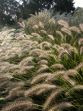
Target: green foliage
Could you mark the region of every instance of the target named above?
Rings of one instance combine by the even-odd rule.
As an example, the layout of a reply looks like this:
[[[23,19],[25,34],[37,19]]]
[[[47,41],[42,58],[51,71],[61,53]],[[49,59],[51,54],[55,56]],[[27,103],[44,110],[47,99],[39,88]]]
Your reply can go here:
[[[19,3],[18,5],[18,2],[15,0],[0,0],[0,19],[1,23],[8,24],[6,23],[10,24],[10,25],[15,23],[14,18],[13,20],[13,16],[16,16],[17,11]]]
[[[58,11],[62,13],[65,12],[70,13],[68,12],[74,11],[75,8],[73,6],[74,2],[73,4],[73,0],[64,0],[66,1],[60,0],[48,0],[42,1],[44,0],[37,0],[39,1],[35,0],[31,0],[30,4],[33,8],[33,12],[38,12],[45,9],[53,9],[54,11]]]
[[[70,11],[74,11],[73,0],[64,0],[66,1],[60,0],[29,0],[31,1],[25,0],[21,0],[21,4],[16,0],[0,0],[0,20],[2,23],[11,25],[16,23],[17,19],[19,19],[21,17],[25,19],[29,18],[30,16],[30,14],[34,14],[46,9],[46,10],[50,10],[50,9],[54,11],[54,15],[56,11],[57,11],[61,13],[65,13],[63,12],[70,13],[72,12]]]

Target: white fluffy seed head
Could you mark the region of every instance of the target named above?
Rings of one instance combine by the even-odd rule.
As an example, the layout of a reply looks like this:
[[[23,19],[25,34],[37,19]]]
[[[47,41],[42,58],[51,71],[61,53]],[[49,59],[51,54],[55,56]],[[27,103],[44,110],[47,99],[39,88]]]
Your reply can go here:
[[[46,65],[40,65],[40,67],[37,71],[37,73],[41,73],[48,70],[50,68]]]
[[[55,100],[57,96],[57,95],[61,93],[61,90],[59,89],[55,89],[55,91],[54,89],[48,98],[47,97],[46,103],[45,101],[43,108],[44,106],[44,110],[50,109],[49,108],[49,107],[51,103],[51,101],[52,103],[54,99]]]
[[[83,62],[79,64],[75,67],[75,70],[79,71],[82,67],[83,69]]]
[[[32,107],[34,107],[32,102],[28,101],[16,101],[12,103],[1,109],[3,110],[0,111],[14,111],[25,110],[29,110],[34,108]]]
[[[39,65],[48,65],[48,61],[44,59],[43,59],[39,61],[38,64]]]
[[[77,70],[73,69],[69,69],[71,70],[66,71],[66,75],[68,75],[70,77],[76,76],[78,74]]]
[[[50,73],[41,73],[41,75],[39,75],[33,78],[31,82],[31,84],[35,84],[41,81],[41,80],[45,80],[47,78],[51,77],[53,75]]]
[[[39,28],[38,25],[34,25],[32,28],[35,30],[37,30]]]
[[[52,44],[46,41],[44,41],[43,43],[42,41],[39,45],[39,48],[42,49],[50,49],[52,45]]]
[[[80,54],[83,55],[83,46],[81,47],[80,48]]]
[[[27,57],[22,60],[19,65],[20,67],[23,66],[32,65],[32,63],[33,57],[29,56],[31,57]]]
[[[37,48],[36,49],[32,49],[29,53],[29,55],[34,56],[40,56],[43,52],[44,54],[44,50]]]
[[[32,36],[36,37],[41,36],[37,33],[31,33]]]
[[[64,36],[62,32],[57,30],[56,33],[57,34],[58,34],[63,40]]]
[[[65,22],[67,21],[60,19],[62,20],[58,20],[57,23],[60,25],[66,27],[64,28],[69,28],[69,26],[68,22]]]
[[[63,51],[62,49],[59,53],[58,58],[61,59],[66,53],[66,55],[70,55],[68,51],[64,49]]]
[[[40,30],[40,34],[48,35],[46,34],[48,33],[44,30]]]
[[[61,110],[65,108],[68,108],[74,106],[70,103],[66,102],[63,102],[58,105],[58,109],[62,109]]]
[[[78,85],[73,88],[75,90],[83,90],[83,85]]]
[[[80,29],[83,33],[83,24],[81,24],[83,23],[79,24]]]
[[[38,25],[40,28],[44,28],[44,25],[40,20]]]
[[[63,102],[59,104],[56,104],[47,111],[60,111],[65,108],[68,108],[74,106],[70,103],[66,102]]]
[[[18,87],[11,89],[8,96],[4,99],[9,100],[11,100],[17,97],[22,97],[24,94],[23,89],[22,91],[21,86],[18,86]]]
[[[56,22],[54,18],[51,18],[48,23],[51,24],[55,24]]]
[[[67,93],[66,91],[66,95],[72,94],[70,93],[77,91],[75,92],[83,91],[83,85],[75,85],[75,86],[71,88]]]
[[[64,69],[64,66],[61,64],[54,64],[50,67],[53,69]]]
[[[76,84],[75,80],[70,79],[66,74],[62,77],[62,78],[73,86],[77,85]]]
[[[83,38],[80,38],[78,43],[79,45],[83,45]]]
[[[64,27],[60,29],[62,30],[61,31],[70,36],[72,36],[72,34],[70,30]]]
[[[50,40],[54,40],[54,36],[52,35],[48,35],[48,37]]]
[[[73,26],[69,28],[70,30],[76,32],[76,33],[80,33],[80,29],[78,27],[74,26]]]
[[[45,84],[38,84],[34,86],[26,91],[25,92],[25,97],[30,96],[36,94],[36,92],[40,90],[41,89],[45,88],[46,90],[49,89],[55,89],[57,87],[55,85]]]

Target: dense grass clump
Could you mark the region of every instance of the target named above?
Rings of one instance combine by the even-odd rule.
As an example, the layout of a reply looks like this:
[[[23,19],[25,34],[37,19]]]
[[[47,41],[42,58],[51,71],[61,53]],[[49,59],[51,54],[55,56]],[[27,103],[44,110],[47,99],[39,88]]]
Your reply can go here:
[[[1,32],[1,34],[4,38],[5,39],[1,38],[0,41],[1,46],[0,51],[0,101],[0,105],[1,111],[21,111],[19,110],[26,111],[83,111],[83,35],[83,24],[81,23],[80,22],[79,27],[75,26],[72,26],[67,22],[61,19],[57,21],[49,15],[45,16],[46,12],[43,13],[35,16],[32,16],[27,22],[25,31],[26,33],[22,32],[13,34],[15,35],[13,39],[11,39],[12,34],[8,33],[8,29],[6,32],[5,31]],[[6,38],[8,38],[7,40],[6,42]],[[4,32],[6,35],[5,37]]]

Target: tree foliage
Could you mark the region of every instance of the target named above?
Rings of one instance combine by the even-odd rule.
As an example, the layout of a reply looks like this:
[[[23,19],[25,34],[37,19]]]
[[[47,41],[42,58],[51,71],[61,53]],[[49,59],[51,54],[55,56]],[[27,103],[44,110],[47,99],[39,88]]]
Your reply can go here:
[[[20,17],[24,17],[22,18],[27,19],[30,15],[31,14],[35,14],[33,13],[38,12],[45,9],[51,9],[55,11],[53,12],[58,11],[61,13],[65,12],[70,13],[72,11],[74,11],[74,5],[73,0],[19,0],[21,1],[21,5],[17,0],[0,0],[0,21],[6,23],[10,23],[11,25],[11,22],[15,22],[12,20],[16,18],[15,17],[19,18]]]
[[[15,17],[18,13],[19,9],[18,11],[19,3],[15,0],[0,0],[0,20],[1,22],[10,24],[14,22],[13,18],[15,18]]]
[[[70,13],[68,12],[74,11],[75,7],[74,9],[74,5],[73,0],[30,0],[33,2],[30,2],[30,6],[31,4],[35,9],[35,11],[39,11],[45,9],[52,9],[56,11],[60,11],[61,13],[65,12]]]

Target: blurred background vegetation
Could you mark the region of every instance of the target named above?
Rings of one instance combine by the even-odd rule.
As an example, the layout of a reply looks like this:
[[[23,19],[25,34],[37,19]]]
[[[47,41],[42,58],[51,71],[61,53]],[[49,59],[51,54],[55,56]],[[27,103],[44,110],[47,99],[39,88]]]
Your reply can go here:
[[[76,24],[78,21],[80,16],[80,21],[82,21],[82,11],[83,9],[77,8],[79,9],[75,9],[74,4],[74,0],[0,0],[0,24],[6,24],[11,25],[15,24],[20,17],[24,19],[26,19],[30,17],[32,13],[33,14],[34,14],[46,9],[47,10],[49,10],[53,16],[58,19],[59,18],[70,20],[71,23],[72,21],[72,14],[74,15],[73,17],[75,18],[74,23],[76,20]]]

